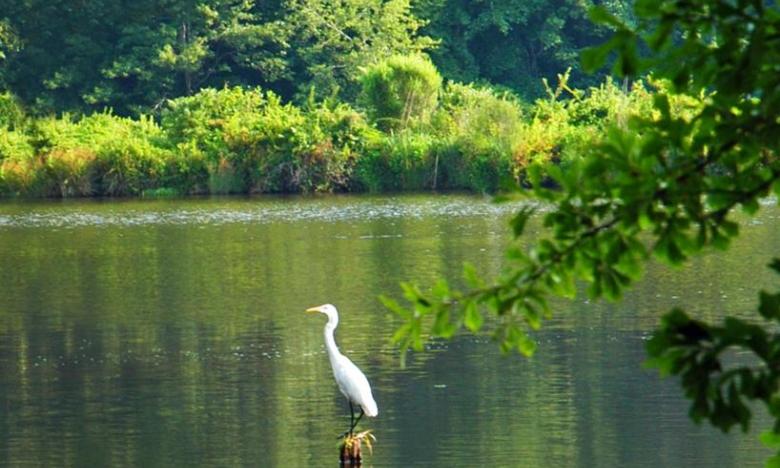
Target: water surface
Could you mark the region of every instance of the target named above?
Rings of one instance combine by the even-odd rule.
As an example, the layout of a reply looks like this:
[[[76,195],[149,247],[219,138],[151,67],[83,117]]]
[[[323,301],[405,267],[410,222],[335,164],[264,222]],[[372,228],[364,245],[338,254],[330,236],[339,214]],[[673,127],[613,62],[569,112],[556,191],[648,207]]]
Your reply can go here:
[[[373,429],[378,440],[369,466],[759,466],[769,454],[757,441],[756,433],[728,435],[690,423],[677,383],[641,369],[644,344],[662,312],[679,305],[711,320],[731,311],[749,314],[756,303],[756,288],[778,285],[764,265],[780,245],[779,210],[767,203],[727,254],[708,254],[678,271],[651,263],[644,281],[622,303],[556,302],[556,316],[536,336],[540,349],[534,358],[502,357],[488,337],[463,336],[453,341],[431,343],[425,353],[413,355],[406,370],[399,367],[397,350],[388,342],[399,322],[377,303],[378,293],[398,294],[399,280],[429,282],[441,274],[458,278],[463,260],[488,273],[499,270],[512,206],[496,205],[481,197],[412,195],[388,197],[232,198],[144,201],[2,202],[0,208],[0,464],[6,466],[336,466],[336,437],[348,424],[348,407],[333,381],[321,338],[325,317],[303,314],[306,307],[332,301],[342,312],[337,338],[342,349],[369,375],[381,415],[360,425]]]

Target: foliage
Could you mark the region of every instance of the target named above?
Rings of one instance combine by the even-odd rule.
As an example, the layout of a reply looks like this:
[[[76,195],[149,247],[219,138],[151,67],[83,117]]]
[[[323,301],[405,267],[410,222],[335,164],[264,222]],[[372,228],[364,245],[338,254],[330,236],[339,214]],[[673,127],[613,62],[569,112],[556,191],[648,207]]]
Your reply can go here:
[[[139,0],[126,5],[102,0],[85,0],[76,8],[65,0],[19,2],[10,0],[0,0],[0,85],[5,84],[28,105],[40,113],[68,111],[82,112],[113,108],[120,116],[157,112],[167,99],[191,95],[204,88],[232,85],[261,86],[289,99],[296,95],[303,98],[313,85],[324,97],[341,91],[351,98],[356,95],[358,68],[372,60],[398,53],[420,52],[431,46],[431,41],[417,36],[420,21],[411,14],[408,0],[308,1],[289,0],[254,3],[246,0],[164,1]]]
[[[584,15],[592,1],[562,0],[551,1],[467,2],[460,0],[426,0],[412,3],[408,0],[277,0],[257,3],[244,0],[166,1],[139,0],[126,5],[104,0],[85,0],[76,8],[66,0],[0,1],[0,86],[13,92],[34,113],[87,112],[111,108],[119,115],[157,114],[167,99],[191,95],[202,89],[229,86],[260,86],[288,100],[303,103],[312,87],[319,98],[337,95],[353,105],[359,91],[360,68],[398,54],[432,53],[433,60],[447,78],[465,82],[485,82],[508,87],[530,98],[543,95],[539,77],[551,78],[573,65],[573,80],[580,88],[595,84],[598,79],[586,79],[575,61],[578,51],[601,40],[609,28],[593,28]],[[628,7],[634,0],[611,0],[600,3],[622,18],[632,19]]]
[[[433,46],[435,42],[417,33],[423,22],[412,14],[409,0],[288,0],[285,4],[288,13],[284,17],[283,22],[287,25],[291,68],[294,73],[299,96],[306,94],[313,87],[320,96],[332,96],[338,93],[347,101],[354,102],[359,88],[360,69],[370,63],[397,55],[412,55],[421,53]]]
[[[759,199],[780,190],[780,162],[776,156],[780,141],[780,77],[775,69],[780,60],[780,12],[776,4],[763,2],[637,1],[637,27],[626,24],[600,7],[591,16],[616,30],[612,39],[584,55],[584,62],[592,69],[599,68],[612,53],[616,53],[615,70],[629,76],[651,66],[656,76],[668,80],[676,97],[662,92],[654,95],[652,113],[629,118],[625,124],[608,130],[607,137],[586,154],[566,167],[533,165],[528,172],[534,195],[554,208],[542,216],[550,234],[525,249],[518,244],[508,249],[505,273],[491,282],[483,280],[468,265],[463,272],[469,290],[455,290],[442,280],[427,293],[416,285],[404,285],[404,295],[411,305],[405,307],[386,297],[382,300],[406,321],[395,337],[403,348],[421,349],[424,332],[447,338],[463,327],[475,333],[485,327],[485,309],[497,317],[490,324],[493,336],[505,351],[516,350],[528,356],[536,347],[527,331],[538,329],[551,312],[546,299],[552,294],[573,298],[578,280],[588,283],[588,296],[616,301],[642,274],[642,266],[651,254],[670,265],[677,265],[707,248],[726,248],[740,230],[732,212],[740,208],[750,215],[760,208]],[[690,415],[696,420],[706,419],[724,431],[736,424],[748,428],[750,399],[765,403],[776,424],[762,439],[773,448],[780,446],[780,409],[777,383],[780,336],[772,322],[778,315],[780,301],[775,293],[761,292],[759,314],[768,321],[753,323],[727,316],[722,325],[709,325],[676,310],[666,316],[648,347],[652,365],[681,378],[686,395],[694,400]],[[510,224],[517,239],[534,210],[530,205],[518,212]],[[725,359],[731,350],[743,351],[755,358],[754,362],[734,363]],[[652,56],[641,60],[637,52],[642,46],[652,50]],[[543,181],[551,177],[559,189],[550,189]],[[780,454],[769,462],[774,466],[780,465]],[[643,27],[653,31],[648,36],[639,35]],[[682,112],[672,112],[675,100]]]
[[[16,97],[9,92],[0,93],[0,128],[16,129],[20,128],[25,124],[26,116],[21,104]]]
[[[144,189],[161,181],[167,160],[173,155],[159,145],[161,134],[160,128],[148,118],[134,120],[117,117],[108,113],[101,113],[75,121],[66,116],[61,119],[48,118],[36,121],[27,142],[20,143],[3,161],[0,176],[0,186],[7,192],[14,194],[45,196],[56,196],[127,195],[140,194]]]
[[[6,58],[6,54],[10,51],[16,50],[19,46],[18,39],[12,30],[7,19],[0,20],[0,63]]]
[[[528,164],[550,161],[560,162],[563,168],[582,157],[583,152],[605,134],[605,121],[621,122],[633,115],[653,116],[652,95],[665,89],[658,83],[653,93],[637,82],[628,96],[609,81],[597,88],[578,90],[570,88],[563,74],[555,90],[549,89],[549,97],[527,106],[509,92],[451,82],[430,96],[429,107],[408,118],[406,127],[387,134],[372,127],[362,113],[334,98],[318,101],[313,92],[302,107],[283,102],[274,92],[238,87],[202,90],[194,95],[168,101],[162,110],[159,124],[149,118],[127,119],[105,112],[86,117],[30,118],[16,112],[14,130],[0,131],[0,156],[8,160],[0,180],[2,193],[26,196],[66,196],[219,193],[428,190],[464,189],[480,192],[495,192],[503,183],[526,180]],[[689,115],[700,101],[669,98],[673,115]]]
[[[348,106],[327,101],[319,104],[311,100],[306,109],[283,103],[274,93],[257,90],[244,91],[240,88],[228,88],[221,90],[207,89],[194,96],[173,100],[163,114],[162,125],[170,141],[187,158],[203,158],[208,167],[210,192],[219,193],[319,191],[339,190],[346,187],[355,157],[355,152],[370,136],[371,132],[361,115]]]
[[[427,58],[420,56],[403,56],[397,55],[369,66],[361,78],[362,86],[362,101],[368,110],[368,114],[378,127],[386,130],[404,128],[414,122],[425,123],[435,108],[442,79],[435,67]]]
[[[434,127],[437,133],[446,142],[441,151],[439,169],[440,185],[449,188],[466,189],[482,192],[495,192],[503,179],[511,179],[520,169],[513,166],[513,154],[523,138],[522,132],[524,117],[521,103],[512,95],[506,92],[500,93],[488,88],[448,83],[442,94],[442,103],[434,118]]]
[[[422,32],[441,41],[441,45],[431,52],[433,60],[446,78],[466,82],[482,80],[508,87],[528,98],[535,98],[544,95],[539,77],[552,78],[574,64],[574,79],[578,86],[584,87],[597,84],[592,78],[588,78],[577,64],[577,56],[582,49],[605,39],[609,28],[594,26],[587,18],[588,9],[598,2],[622,18],[631,18],[629,7],[634,1],[612,1],[600,2],[573,0],[540,1],[516,0],[493,2],[458,0],[425,0],[417,3],[416,11],[419,16],[430,21]]]
[[[372,192],[414,190],[418,190],[433,187],[435,156],[438,141],[430,134],[403,131],[377,140],[357,162],[355,170],[355,179],[358,187],[366,189]]]
[[[187,0],[167,2],[137,1],[127,5],[101,0],[87,0],[74,9],[70,1],[24,2],[0,1],[0,7],[23,46],[8,56],[5,75],[7,84],[27,103],[42,112],[92,110],[111,107],[121,114],[140,114],[159,107],[166,98],[191,94],[201,87],[228,81],[243,83],[252,75],[254,84],[265,84],[279,79],[283,74],[277,57],[284,37],[278,33],[279,26],[272,20],[262,22],[261,17],[275,6],[258,6],[242,0],[211,0],[207,2],[195,2]]]

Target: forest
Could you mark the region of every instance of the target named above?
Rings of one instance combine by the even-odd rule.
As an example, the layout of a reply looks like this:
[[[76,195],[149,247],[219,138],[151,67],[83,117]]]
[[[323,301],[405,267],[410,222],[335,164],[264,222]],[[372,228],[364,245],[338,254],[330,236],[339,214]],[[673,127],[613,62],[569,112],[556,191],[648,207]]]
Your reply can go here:
[[[508,0],[499,2],[451,0],[169,0],[162,2],[0,0],[0,196],[8,198],[151,197],[222,194],[436,191],[454,190],[499,194],[494,201],[513,201],[510,238],[501,240],[502,257],[487,269],[464,262],[461,279],[444,279],[436,268],[407,281],[398,277],[440,261],[450,274],[460,255],[444,252],[468,222],[442,228],[450,212],[435,218],[437,244],[421,242],[430,235],[402,235],[393,220],[357,230],[345,227],[362,245],[346,248],[343,232],[319,238],[334,242],[292,256],[279,245],[306,246],[314,223],[289,234],[283,222],[256,232],[277,232],[279,241],[255,242],[242,225],[233,244],[211,231],[219,249],[239,245],[284,253],[281,272],[297,260],[307,293],[321,282],[310,279],[315,271],[356,297],[354,278],[402,281],[399,294],[379,296],[396,321],[381,330],[401,351],[386,355],[396,359],[468,333],[490,337],[503,352],[532,356],[541,341],[539,331],[564,299],[588,307],[598,299],[619,303],[654,267],[682,267],[690,278],[719,277],[683,292],[692,304],[671,303],[653,332],[631,334],[631,346],[647,349],[646,366],[678,379],[694,423],[706,422],[723,431],[761,429],[760,442],[773,454],[766,465],[780,468],[780,291],[775,283],[757,281],[759,266],[766,275],[780,273],[775,240],[752,241],[756,256],[717,257],[743,237],[754,240],[757,226],[773,226],[780,188],[780,11],[776,0]],[[255,298],[291,292],[297,302],[304,296],[279,275],[260,270],[264,250],[214,257],[221,268],[252,259],[246,270],[213,275],[196,260],[173,269],[158,249],[180,260],[180,243],[161,229],[138,229],[139,246],[108,260],[115,266],[146,253],[151,272],[135,296],[153,299],[164,317],[170,312],[168,293],[190,299],[161,282],[180,273],[210,275],[192,283],[199,293],[217,277],[232,283],[208,297],[247,300],[239,309],[256,318]],[[27,283],[16,276],[22,267],[5,269],[9,309],[29,298],[30,318],[19,314],[19,323],[32,323],[41,308],[37,298],[50,288],[41,272],[60,271],[37,260],[51,251],[66,256],[66,265],[83,274],[83,294],[57,294],[50,308],[56,311],[63,301],[93,296],[93,284],[110,269],[90,268],[101,230],[89,228],[83,263],[72,248],[49,248],[52,237],[69,238],[76,230],[29,239],[26,229],[52,218],[14,199],[5,205],[9,239],[3,252],[10,265],[29,266]],[[287,197],[189,199],[134,201],[156,206],[189,202],[260,203]],[[481,261],[496,258],[470,242],[497,231],[486,225],[467,238],[463,251]],[[661,290],[638,304],[656,321],[664,304]],[[370,268],[351,276],[338,268],[371,257]],[[19,363],[7,368],[28,370],[28,343],[19,341]],[[273,287],[270,294],[244,294],[260,277]],[[736,291],[724,274],[737,272],[752,283]],[[597,415],[577,423],[588,437],[601,418]],[[116,222],[116,246],[126,248],[126,225]],[[307,393],[284,394],[289,405],[309,401]],[[336,254],[337,260],[313,268],[322,251]],[[308,203],[349,197],[292,197]],[[683,440],[682,452],[708,456]],[[421,248],[419,255],[398,247],[406,241]],[[197,229],[175,229],[174,234],[195,238]],[[81,313],[95,310],[87,300],[74,307]],[[210,252],[196,242],[184,254]],[[429,198],[470,197],[462,194],[425,194]],[[270,211],[301,212],[294,203]],[[598,364],[593,383],[608,380]],[[632,408],[643,402],[623,390]],[[189,313],[201,309],[193,302],[181,307]],[[272,305],[272,312],[304,309]],[[698,258],[712,263],[710,271],[693,261]],[[28,261],[16,252],[31,245]],[[417,407],[410,427],[420,427]],[[442,426],[468,426],[453,419]],[[547,369],[534,381],[546,383]],[[623,307],[629,319],[639,311]],[[125,276],[109,277],[122,286]]]
[[[451,0],[270,1],[55,2],[2,0],[0,6],[0,194],[45,197],[340,191],[375,191],[459,189],[490,193],[504,184],[520,181],[530,162],[576,158],[608,125],[651,110],[652,95],[669,86],[653,79],[616,83],[606,77],[607,67],[594,74],[583,73],[579,52],[604,41],[611,31],[590,21],[588,13],[594,2],[569,0],[549,2],[470,2]],[[611,1],[600,4],[606,11],[627,22],[633,21],[631,1]],[[697,103],[680,103],[680,111]]]

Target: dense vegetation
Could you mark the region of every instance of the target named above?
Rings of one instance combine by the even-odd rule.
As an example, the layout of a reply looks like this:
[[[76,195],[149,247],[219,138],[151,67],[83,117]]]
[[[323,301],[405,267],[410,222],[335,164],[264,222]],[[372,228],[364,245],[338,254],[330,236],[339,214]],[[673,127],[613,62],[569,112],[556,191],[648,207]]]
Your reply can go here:
[[[107,0],[89,0],[76,6],[66,1],[0,2],[0,195],[60,196],[445,189],[493,191],[505,180],[520,180],[528,162],[539,159],[564,160],[593,142],[610,117],[649,109],[648,86],[638,84],[628,96],[604,78],[585,78],[577,59],[578,51],[603,39],[609,28],[592,26],[585,17],[591,2],[472,2],[389,0],[282,0],[262,3],[232,0],[115,3]],[[628,1],[612,1],[607,8],[626,18]],[[559,89],[549,89],[544,80],[553,83],[562,78]]]
[[[495,190],[503,184],[521,186],[556,207],[544,217],[551,235],[531,247],[510,249],[506,274],[488,283],[466,268],[466,280],[472,289],[460,293],[443,281],[428,292],[407,284],[408,307],[385,301],[408,322],[395,336],[402,345],[421,349],[425,332],[448,338],[462,326],[476,332],[484,326],[483,310],[496,314],[494,335],[505,349],[530,354],[536,347],[525,326],[535,330],[548,315],[547,295],[575,296],[577,281],[588,282],[590,296],[616,300],[641,274],[642,266],[651,253],[674,266],[708,247],[726,248],[739,229],[731,214],[740,207],[750,214],[759,208],[758,199],[780,189],[777,149],[780,144],[780,73],[780,13],[774,0],[612,0],[602,1],[323,0],[119,2],[87,0],[77,6],[66,0],[0,1],[0,195],[67,196],[365,190],[444,189]],[[681,377],[694,420],[706,419],[721,429],[749,425],[749,401],[762,401],[777,423],[763,438],[767,445],[780,449],[780,338],[775,327],[780,315],[780,293],[761,291],[758,311],[764,323],[728,317],[722,325],[705,323],[677,309],[666,316],[649,347],[653,366]],[[614,57],[621,84],[584,74],[575,57],[581,55],[592,72]],[[737,347],[753,357],[753,363],[731,365],[723,354]],[[512,225],[519,238],[531,209],[519,212]],[[600,26],[585,20],[587,10]]]
[[[548,88],[548,96],[527,106],[511,95],[484,88],[442,81],[432,64],[419,56],[394,56],[367,69],[360,98],[366,113],[332,99],[296,105],[285,103],[274,92],[244,88],[203,89],[197,94],[168,101],[158,119],[120,117],[109,111],[76,117],[67,114],[59,118],[28,118],[8,93],[2,96],[4,130],[0,130],[0,193],[8,195],[68,197],[72,196],[339,191],[378,191],[440,189],[495,191],[503,183],[521,181],[528,163],[553,160],[566,165],[577,159],[604,134],[604,128],[634,115],[651,115],[652,90],[661,86],[637,82],[628,94],[609,80],[585,92],[569,88],[564,74],[556,88]],[[676,112],[696,104],[679,101]]]
[[[584,77],[576,56],[582,48],[599,43],[610,29],[592,25],[586,17],[593,0],[513,1],[496,2],[449,0],[277,0],[258,2],[242,0],[184,0],[119,2],[110,0],[83,0],[76,4],[68,0],[0,0],[0,87],[15,93],[33,113],[92,112],[110,108],[121,117],[155,113],[167,100],[196,93],[199,89],[229,86],[261,87],[281,97],[286,102],[304,103],[313,87],[317,97],[336,97],[352,104],[358,93],[361,67],[393,55],[429,52],[446,80],[506,86],[528,100],[543,96],[541,77],[551,80],[571,66],[574,87],[596,86],[601,79]],[[632,0],[609,0],[601,3],[622,17],[629,18]]]

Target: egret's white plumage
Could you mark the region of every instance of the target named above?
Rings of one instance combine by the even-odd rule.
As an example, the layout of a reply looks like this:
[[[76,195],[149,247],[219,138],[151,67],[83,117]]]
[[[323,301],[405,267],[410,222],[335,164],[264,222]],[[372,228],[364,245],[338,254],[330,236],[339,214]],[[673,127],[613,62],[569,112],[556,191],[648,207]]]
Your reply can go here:
[[[334,377],[341,392],[350,402],[360,406],[364,414],[370,417],[374,417],[378,415],[377,405],[373,397],[369,383],[362,371],[349,359],[340,352],[335,342],[334,332],[338,324],[338,313],[336,307],[330,304],[320,306],[307,309],[307,312],[319,312],[327,315],[328,321],[324,329],[325,342]],[[350,432],[358,422],[354,421]]]

